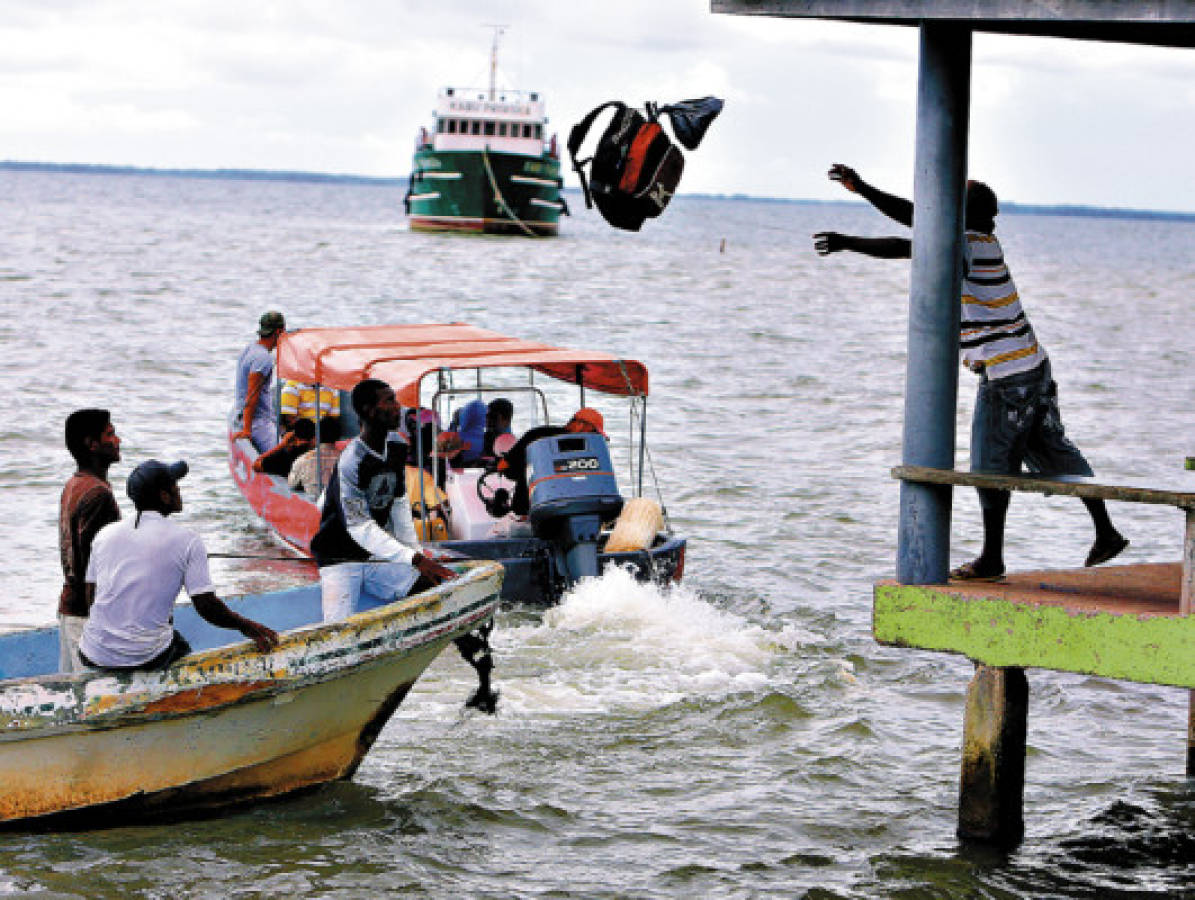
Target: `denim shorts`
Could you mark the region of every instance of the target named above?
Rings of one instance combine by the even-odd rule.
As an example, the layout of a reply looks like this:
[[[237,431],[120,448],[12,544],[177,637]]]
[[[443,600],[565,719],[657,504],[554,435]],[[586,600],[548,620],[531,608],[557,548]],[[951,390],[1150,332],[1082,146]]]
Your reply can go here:
[[[971,434],[971,471],[1001,474],[1020,474],[1023,465],[1031,472],[1040,474],[1090,476],[1094,474],[1086,459],[1066,435],[1059,411],[1056,388],[1048,359],[1034,370],[993,381],[983,376],[978,389]]]

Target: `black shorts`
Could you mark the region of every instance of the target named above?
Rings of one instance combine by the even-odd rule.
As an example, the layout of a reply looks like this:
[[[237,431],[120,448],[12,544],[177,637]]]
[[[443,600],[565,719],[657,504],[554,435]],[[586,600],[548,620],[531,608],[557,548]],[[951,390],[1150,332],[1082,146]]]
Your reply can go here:
[[[114,673],[140,671],[153,671],[165,669],[176,661],[191,653],[192,649],[188,642],[176,629],[173,633],[172,641],[164,651],[146,662],[134,666],[122,667],[100,666],[89,660],[80,649],[79,655],[81,660],[87,667],[101,671]]]

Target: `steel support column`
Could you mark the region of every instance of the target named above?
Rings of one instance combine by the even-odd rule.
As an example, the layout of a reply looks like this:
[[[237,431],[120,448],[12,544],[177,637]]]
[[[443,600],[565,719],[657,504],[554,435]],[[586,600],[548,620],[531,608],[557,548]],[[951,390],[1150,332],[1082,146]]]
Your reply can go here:
[[[960,25],[925,22],[921,25],[914,194],[914,224],[902,458],[905,465],[953,468],[958,374],[959,295],[963,228],[962,210],[966,176],[971,56],[971,29]],[[897,580],[909,584],[944,582],[948,571],[951,488],[904,482],[901,487],[897,567]]]

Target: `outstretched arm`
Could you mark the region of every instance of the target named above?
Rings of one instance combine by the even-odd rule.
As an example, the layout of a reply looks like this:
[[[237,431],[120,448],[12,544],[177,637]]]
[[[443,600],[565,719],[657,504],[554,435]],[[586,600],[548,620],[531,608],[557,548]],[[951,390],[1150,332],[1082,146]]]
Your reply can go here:
[[[848,250],[877,258],[892,259],[906,259],[911,257],[911,241],[905,238],[893,237],[868,238],[842,234],[835,232],[821,232],[813,235],[815,250],[823,256],[844,250]]]
[[[903,225],[911,227],[913,222],[913,205],[910,201],[882,191],[865,182],[854,169],[842,164],[833,164],[828,173],[829,178],[840,183],[847,190],[860,195],[879,211]]]

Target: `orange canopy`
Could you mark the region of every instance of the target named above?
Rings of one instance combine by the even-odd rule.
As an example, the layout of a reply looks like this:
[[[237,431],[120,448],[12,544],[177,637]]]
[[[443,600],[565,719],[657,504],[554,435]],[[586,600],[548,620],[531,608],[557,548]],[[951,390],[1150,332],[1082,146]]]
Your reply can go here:
[[[648,370],[636,360],[621,360],[603,353],[566,349],[505,336],[461,323],[441,324],[387,325],[347,328],[312,328],[282,334],[277,347],[279,377],[349,390],[364,378],[378,378],[391,385],[403,406],[417,406],[420,379],[438,369],[473,369],[503,367],[527,367],[549,376],[608,394],[646,396],[648,392]]]

